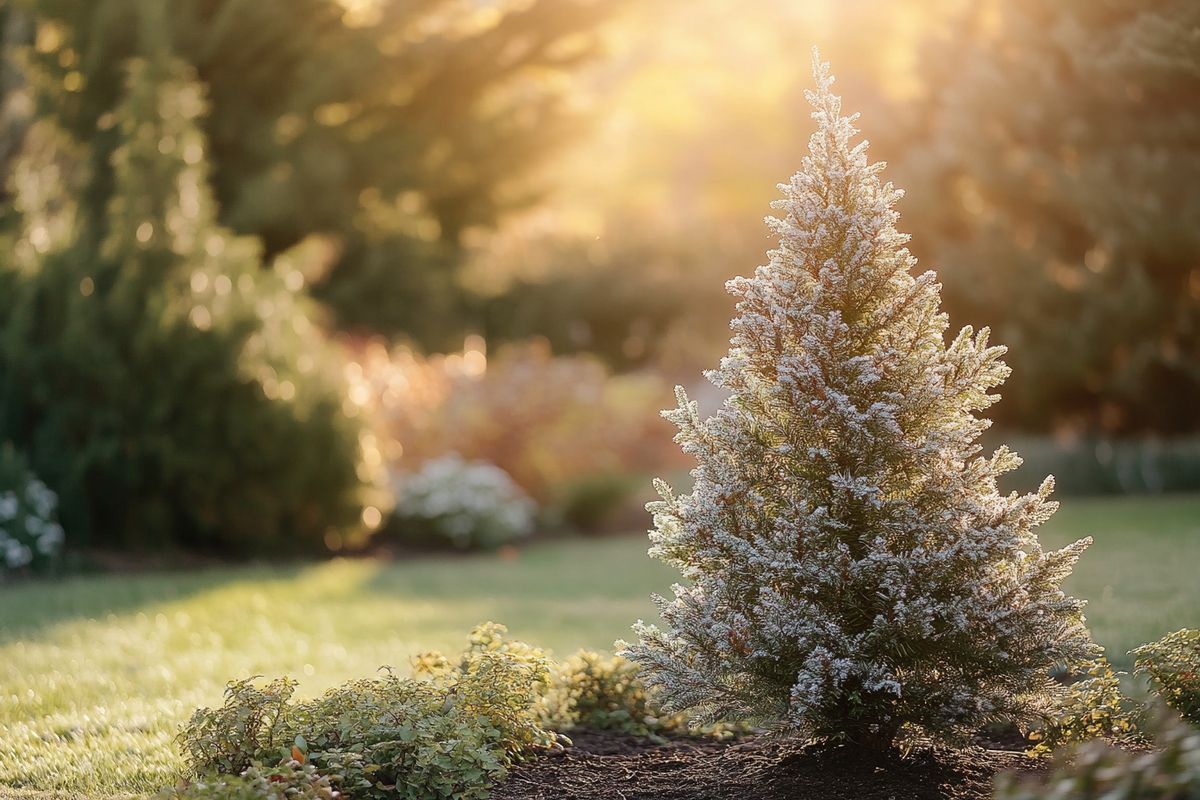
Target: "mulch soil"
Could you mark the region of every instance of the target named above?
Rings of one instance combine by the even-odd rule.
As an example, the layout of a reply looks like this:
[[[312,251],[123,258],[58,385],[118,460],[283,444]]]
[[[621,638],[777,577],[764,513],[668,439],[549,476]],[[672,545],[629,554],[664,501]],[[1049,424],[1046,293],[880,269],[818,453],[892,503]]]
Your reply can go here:
[[[957,749],[928,745],[913,747],[907,755],[872,756],[844,748],[815,746],[773,737],[753,736],[723,741],[683,737],[660,743],[619,733],[578,731],[572,733],[573,747],[519,766],[492,793],[493,800],[713,800],[724,798],[744,800],[990,800],[995,774],[1009,770],[1036,771],[1040,763],[1016,751],[974,746]]]

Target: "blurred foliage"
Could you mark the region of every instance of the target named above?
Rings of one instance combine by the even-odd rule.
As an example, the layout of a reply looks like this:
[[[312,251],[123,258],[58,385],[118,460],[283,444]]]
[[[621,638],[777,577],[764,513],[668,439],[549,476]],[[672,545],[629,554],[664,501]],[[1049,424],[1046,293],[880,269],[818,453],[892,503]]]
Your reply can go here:
[[[336,235],[344,249],[316,290],[333,304],[343,325],[414,335],[436,348],[461,337],[461,301],[448,277],[465,232],[494,224],[504,211],[525,206],[538,195],[528,176],[582,129],[583,116],[563,77],[599,53],[597,29],[622,3],[609,0],[541,0],[479,4],[450,0],[413,3],[406,0],[177,0],[161,15],[154,0],[16,0],[36,15],[35,59],[50,75],[49,83],[68,88],[41,96],[41,109],[76,137],[89,140],[99,186],[88,211],[101,216],[111,154],[119,142],[102,123],[120,101],[124,61],[139,52],[138,31],[150,24],[208,88],[212,109],[202,125],[211,145],[214,185],[222,222],[238,232],[261,237],[268,259],[315,233]]]
[[[1015,373],[996,412],[1002,426],[1116,436],[1196,431],[1200,359],[1198,347],[1200,193],[1195,190],[1198,64],[1195,3],[1128,0],[1062,3],[932,0],[894,5],[870,0],[805,3],[702,1],[633,9],[630,22],[618,26],[624,44],[594,80],[616,84],[586,145],[562,162],[556,193],[521,230],[510,226],[475,249],[476,281],[512,279],[485,317],[490,341],[516,330],[547,334],[557,352],[591,349],[617,368],[649,362],[683,375],[712,360],[727,334],[719,289],[723,279],[751,272],[768,247],[758,224],[777,182],[794,171],[810,124],[800,94],[804,60],[795,58],[796,42],[820,42],[840,72],[839,88],[877,132],[871,151],[892,162],[889,174],[912,191],[900,206],[902,222],[925,266],[939,270],[952,324],[992,324],[998,341],[1013,347]],[[677,31],[667,42],[657,31]]]
[[[402,473],[415,471],[425,462],[453,452],[468,460],[483,460],[502,468],[522,489],[546,508],[557,506],[580,479],[619,472],[652,469],[676,462],[668,427],[656,414],[669,392],[657,377],[635,373],[612,377],[601,362],[588,356],[553,356],[543,341],[503,347],[495,357],[488,358],[482,338],[470,337],[463,352],[425,358],[404,347],[389,350],[377,342],[359,346],[349,371],[353,380],[352,395],[363,402],[366,414],[374,421],[379,452],[367,452]]]
[[[1071,496],[1195,491],[1200,488],[1200,440],[1194,436],[1171,438],[1112,439],[1100,436],[1069,438],[1029,435],[1007,436],[1007,441],[1023,460],[1023,466],[1000,480],[1002,489],[1024,492],[1035,490],[1043,476],[1054,474],[1056,495]],[[998,436],[984,437],[994,441]]]
[[[358,523],[366,476],[358,475],[358,425],[343,413],[343,385],[330,365],[296,253],[284,254],[265,269],[258,243],[217,226],[208,183],[204,136],[197,124],[204,107],[203,90],[147,29],[142,43],[149,57],[131,62],[123,98],[101,122],[98,137],[112,141],[111,168],[100,173],[80,166],[79,149],[44,120],[14,178],[21,218],[1,273],[10,290],[0,294],[0,437],[9,437],[30,455],[34,469],[60,493],[62,521],[77,546],[217,546],[229,552],[323,549],[328,535],[352,534]]]
[[[556,354],[588,353],[619,371],[661,364],[670,353],[671,335],[682,319],[707,315],[713,318],[728,305],[718,276],[698,285],[677,279],[688,270],[698,270],[705,261],[704,242],[675,237],[641,219],[608,220],[603,224],[616,235],[601,235],[589,241],[581,232],[560,231],[556,220],[532,216],[512,224],[488,239],[474,254],[468,274],[476,288],[480,331],[490,343],[544,338]]]
[[[240,774],[243,763],[297,755],[316,766],[340,790],[353,797],[384,800],[485,799],[490,785],[505,775],[507,768],[533,751],[559,746],[556,735],[540,726],[537,698],[550,676],[548,659],[539,649],[505,638],[505,626],[485,622],[472,631],[466,651],[453,660],[433,651],[414,659],[415,678],[399,678],[389,670],[375,678],[352,681],[308,702],[290,703],[294,683],[283,678],[257,690],[251,681],[232,681],[221,709],[198,709],[178,737],[193,773],[201,778],[214,774]]]
[[[995,800],[1188,800],[1200,796],[1200,732],[1165,714],[1154,726],[1154,743],[1151,749],[1135,751],[1123,750],[1101,741],[1089,742],[1077,748],[1069,748],[1057,756],[1054,765],[1047,774],[1004,774],[998,777]]]
[[[333,242],[331,257],[308,283],[345,329],[411,338],[424,351],[448,351],[469,331],[494,343],[544,336],[555,353],[591,352],[617,371],[648,366],[689,375],[721,349],[729,310],[721,282],[754,269],[768,246],[758,223],[777,182],[794,170],[810,121],[801,98],[804,68],[796,42],[818,42],[837,66],[847,103],[879,122],[872,151],[891,161],[898,183],[919,188],[900,206],[918,254],[941,273],[952,322],[991,325],[1019,357],[997,417],[1001,425],[1121,436],[1198,430],[1199,365],[1199,212],[1195,93],[1200,92],[1195,4],[1184,0],[1077,0],[1048,7],[1034,0],[925,0],[893,5],[878,0],[605,2],[601,0],[428,0],[178,0],[164,16],[144,0],[15,0],[0,11],[6,53],[24,41],[44,77],[31,82],[40,110],[87,144],[94,189],[80,199],[85,217],[102,218],[117,132],[105,123],[120,97],[123,62],[139,50],[137,30],[150,24],[207,86],[213,111],[204,119],[221,222],[263,240],[267,260],[314,234]],[[13,58],[1,66],[0,164],[27,135],[30,112],[17,90],[26,79]]]
[[[625,523],[621,513],[629,504],[630,500],[645,492],[646,482],[642,475],[621,471],[612,471],[589,474],[567,483],[559,488],[556,509],[561,521],[568,529],[583,533],[595,533],[606,532],[614,521],[619,526]],[[636,517],[637,523],[643,522],[644,507],[638,507]],[[627,530],[631,526],[626,525],[622,530]]]
[[[1155,642],[1147,644],[1133,650],[1131,654],[1135,657],[1135,674],[1149,678],[1153,687],[1167,705],[1179,713],[1193,725],[1200,727],[1200,629],[1182,629],[1170,634]]]
[[[1200,430],[1200,268],[1200,106],[1194,100],[1200,93],[1200,6],[1190,0],[1073,0],[1058,3],[1018,0],[969,6],[952,40],[934,42],[924,82],[927,101],[916,104],[912,151],[900,157],[903,184],[922,187],[902,208],[915,244],[939,268],[952,320],[992,325],[998,340],[1012,347],[1016,364],[996,419],[1030,428],[1064,427],[1126,435],[1154,431],[1170,434]]]

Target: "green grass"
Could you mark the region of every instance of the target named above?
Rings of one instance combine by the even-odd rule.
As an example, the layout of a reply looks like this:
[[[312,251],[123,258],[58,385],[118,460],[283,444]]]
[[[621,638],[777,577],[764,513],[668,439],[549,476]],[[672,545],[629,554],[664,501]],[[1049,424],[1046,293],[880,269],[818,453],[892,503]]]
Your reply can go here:
[[[58,583],[34,583],[0,589],[0,794],[36,798],[143,794],[173,780],[180,765],[170,739],[195,706],[218,702],[224,682],[231,677],[288,673],[301,680],[301,694],[311,694],[385,664],[404,666],[412,653],[429,648],[456,650],[472,625],[487,618],[507,623],[514,635],[566,655],[580,647],[607,648],[638,617],[654,616],[648,592],[666,589],[674,575],[645,557],[643,538],[551,543],[531,548],[514,561],[490,557],[441,558],[399,563],[340,561],[300,567],[224,569],[193,573],[80,578]],[[1128,666],[1125,650],[1177,628],[1200,625],[1200,584],[1194,578],[1200,558],[1200,495],[1161,499],[1069,500],[1043,534],[1050,545],[1092,534],[1097,540],[1069,587],[1092,601],[1088,618],[1117,665]]]

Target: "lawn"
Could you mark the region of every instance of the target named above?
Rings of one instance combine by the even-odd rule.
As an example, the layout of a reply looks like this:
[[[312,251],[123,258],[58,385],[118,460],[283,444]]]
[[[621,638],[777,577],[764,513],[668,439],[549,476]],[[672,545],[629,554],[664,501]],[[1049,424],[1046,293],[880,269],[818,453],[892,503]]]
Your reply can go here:
[[[405,563],[346,561],[283,568],[251,567],[190,573],[80,578],[58,583],[34,583],[0,589],[0,796],[101,798],[149,792],[173,779],[179,766],[171,740],[178,725],[196,705],[218,703],[224,682],[234,676],[290,674],[301,680],[301,693],[312,693],[385,664],[404,666],[410,654],[427,648],[456,649],[473,623],[487,619],[506,622],[514,635],[566,655],[580,647],[609,648],[635,618],[654,616],[647,594],[668,587],[673,573],[644,557],[645,541],[639,537],[554,542],[531,547],[512,560],[493,556],[424,559]],[[1043,532],[1049,545],[1092,534],[1097,541],[1072,579],[1071,590],[1091,600],[1089,616],[1094,632],[1118,665],[1128,666],[1127,649],[1180,627],[1200,625],[1200,495],[1163,498],[1070,500]]]

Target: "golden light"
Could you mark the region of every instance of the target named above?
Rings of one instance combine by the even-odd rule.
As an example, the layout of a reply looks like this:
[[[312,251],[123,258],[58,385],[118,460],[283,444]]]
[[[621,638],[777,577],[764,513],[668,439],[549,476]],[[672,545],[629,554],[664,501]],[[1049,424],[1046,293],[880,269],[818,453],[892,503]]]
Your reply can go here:
[[[373,506],[368,506],[363,509],[362,516],[363,524],[368,528],[373,530],[379,527],[382,521],[382,512],[377,508]]]

